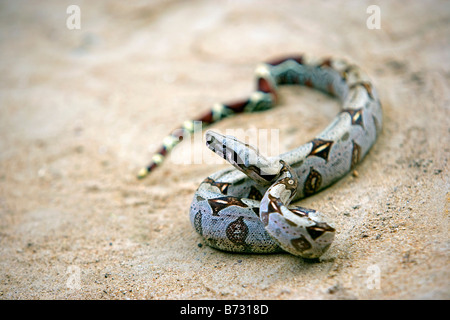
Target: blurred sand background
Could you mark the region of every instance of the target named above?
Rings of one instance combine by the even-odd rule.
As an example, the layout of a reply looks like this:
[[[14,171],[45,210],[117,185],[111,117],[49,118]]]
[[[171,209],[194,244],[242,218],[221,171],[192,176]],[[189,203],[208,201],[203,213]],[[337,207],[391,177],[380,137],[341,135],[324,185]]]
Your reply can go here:
[[[450,299],[449,251],[449,145],[450,7],[449,1],[205,1],[52,1],[0,1],[0,299]],[[226,164],[181,165],[168,161],[144,181],[134,178],[140,166],[146,165],[164,137],[185,120],[203,113],[214,104],[247,96],[254,88],[253,72],[257,63],[287,53],[298,53],[345,58],[361,66],[375,82],[384,108],[384,130],[374,148],[357,168],[357,175],[349,175],[325,191],[297,203],[329,213],[338,231],[335,242],[319,262],[312,263],[286,254],[258,255],[224,253],[207,247],[193,230],[188,217],[189,204],[200,181]],[[227,119],[214,127],[220,131],[230,128],[280,129],[280,152],[288,151],[318,134],[340,110],[337,102],[310,89],[282,87],[280,104],[274,110]],[[67,6],[74,4],[81,8],[81,29],[67,29]],[[381,8],[381,29],[367,29],[367,6],[374,4]]]

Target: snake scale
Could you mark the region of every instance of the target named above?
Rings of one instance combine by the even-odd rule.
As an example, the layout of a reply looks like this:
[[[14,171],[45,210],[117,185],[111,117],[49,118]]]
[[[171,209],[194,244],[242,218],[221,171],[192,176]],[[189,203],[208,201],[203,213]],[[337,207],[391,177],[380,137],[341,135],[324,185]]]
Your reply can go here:
[[[342,108],[330,125],[312,140],[278,157],[266,158],[257,149],[230,136],[225,136],[209,130],[205,134],[208,148],[231,163],[233,167],[212,174],[201,183],[194,196],[190,209],[190,220],[193,227],[209,246],[225,251],[255,253],[289,252],[293,255],[309,259],[318,258],[330,247],[336,231],[319,211],[296,206],[289,206],[290,202],[312,195],[337,181],[355,168],[376,141],[382,127],[382,113],[380,101],[372,82],[360,68],[343,60],[326,58],[322,59],[309,58],[304,55],[285,57],[260,64],[256,69],[257,88],[250,98],[227,104],[217,104],[200,118],[186,122],[165,139],[161,148],[153,157],[151,163],[137,175],[142,178],[159,165],[170,150],[182,140],[183,133],[193,133],[193,121],[201,121],[204,128],[222,119],[239,113],[263,111],[271,108],[276,104],[278,95],[277,88],[282,85],[301,85],[313,88],[337,98],[341,103]]]

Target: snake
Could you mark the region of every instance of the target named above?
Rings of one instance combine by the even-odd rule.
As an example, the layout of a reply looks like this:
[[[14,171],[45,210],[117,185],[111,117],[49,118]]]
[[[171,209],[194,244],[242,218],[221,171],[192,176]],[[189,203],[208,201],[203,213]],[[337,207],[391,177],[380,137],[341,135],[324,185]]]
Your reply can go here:
[[[225,118],[241,113],[265,111],[275,106],[279,99],[279,87],[285,85],[299,85],[315,89],[339,100],[341,108],[331,123],[312,139],[292,150],[275,157],[267,157],[261,154],[258,149],[229,135],[223,135],[212,130],[205,131],[206,146],[233,166],[212,174],[201,182],[195,193],[190,206],[190,221],[193,228],[208,246],[224,251],[262,254],[284,252],[306,259],[317,259],[327,251],[335,239],[336,229],[326,215],[319,211],[290,204],[316,193],[331,185],[354,170],[370,150],[382,130],[382,108],[376,89],[366,73],[356,65],[341,59],[310,57],[302,54],[282,57],[258,64],[255,71],[256,89],[248,98],[228,103],[217,103],[207,112],[195,120],[187,121],[163,140],[163,145],[153,157],[151,163],[139,172],[138,177],[143,178],[162,163],[167,154],[183,139],[183,134],[194,132],[194,121],[201,121],[203,129]]]

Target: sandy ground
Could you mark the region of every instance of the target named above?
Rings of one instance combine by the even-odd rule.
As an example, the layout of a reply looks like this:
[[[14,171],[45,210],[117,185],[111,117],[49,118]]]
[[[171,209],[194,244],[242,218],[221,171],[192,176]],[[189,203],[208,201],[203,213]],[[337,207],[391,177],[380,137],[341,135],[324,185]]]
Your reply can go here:
[[[449,251],[449,98],[450,6],[448,1],[276,1],[156,1],[55,1],[1,1],[0,12],[0,299],[450,299]],[[223,253],[205,246],[191,227],[187,212],[196,187],[205,177],[227,164],[180,165],[169,160],[144,181],[134,178],[139,168],[146,164],[165,136],[182,122],[209,109],[215,103],[247,96],[254,88],[253,71],[258,62],[287,53],[303,53],[346,58],[363,67],[376,83],[384,109],[384,129],[372,151],[357,168],[357,175],[349,175],[324,191],[297,204],[329,213],[338,231],[334,244],[319,262],[309,262],[286,254],[256,255]],[[228,128],[280,129],[280,152],[288,151],[318,134],[339,110],[336,100],[304,88],[283,88],[280,106],[266,113],[244,115],[215,125],[220,132]],[[68,29],[66,8],[75,3],[81,10],[81,29]],[[367,28],[367,6],[377,4],[381,13],[381,29]],[[207,149],[198,141],[193,144],[201,150]],[[180,150],[191,144],[180,144]]]

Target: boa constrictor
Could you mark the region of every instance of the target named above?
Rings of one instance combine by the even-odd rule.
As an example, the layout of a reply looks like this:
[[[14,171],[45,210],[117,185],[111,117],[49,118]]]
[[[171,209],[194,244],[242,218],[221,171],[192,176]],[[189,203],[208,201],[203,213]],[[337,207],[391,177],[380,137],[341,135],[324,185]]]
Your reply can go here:
[[[372,83],[361,69],[342,60],[327,59],[315,60],[300,56],[291,56],[261,64],[256,68],[257,90],[249,99],[228,104],[217,104],[207,113],[195,121],[201,121],[205,127],[233,114],[266,110],[275,105],[277,98],[277,88],[281,85],[302,85],[313,88],[336,97],[341,101],[342,109],[330,125],[314,139],[276,158],[266,158],[255,149],[231,136],[226,136],[210,131],[206,131],[206,144],[211,150],[231,163],[236,168],[226,169],[213,174],[202,182],[195,193],[190,209],[190,219],[194,228],[209,246],[231,252],[266,253],[285,251],[304,258],[318,258],[330,247],[336,231],[318,211],[297,206],[289,207],[290,202],[312,195],[342,178],[362,160],[376,140],[382,126],[382,113],[380,101]],[[140,171],[139,178],[143,177],[160,164],[168,152],[181,140],[183,132],[193,132],[193,121],[189,121],[165,139],[162,147],[152,159],[150,165]]]

